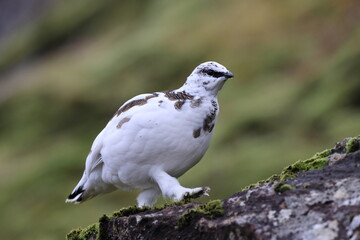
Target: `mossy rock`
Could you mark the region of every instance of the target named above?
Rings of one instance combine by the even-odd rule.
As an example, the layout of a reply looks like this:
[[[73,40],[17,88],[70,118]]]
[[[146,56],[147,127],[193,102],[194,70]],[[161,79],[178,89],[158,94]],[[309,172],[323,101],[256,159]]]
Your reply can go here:
[[[359,146],[359,141],[357,137],[353,137],[355,138],[350,138],[346,143],[346,153],[349,153],[354,152],[358,150],[359,150],[360,144]]]
[[[208,219],[215,219],[224,215],[224,211],[223,204],[221,200],[212,200],[205,204],[200,205],[194,209],[187,210],[184,214],[181,215],[178,221],[178,225],[180,229],[189,224],[193,219],[197,219],[200,217],[204,217]]]
[[[278,193],[283,193],[289,190],[291,190],[295,189],[293,185],[292,187],[292,185],[280,182],[281,183],[277,183],[274,187],[274,191]]]
[[[99,231],[99,224],[93,224],[83,229],[79,228],[73,230],[69,233],[67,235],[67,239],[70,240],[94,240],[98,239]]]
[[[113,213],[112,217],[110,218],[125,217],[136,214],[152,209],[148,207],[144,207],[130,206],[131,207],[123,208],[122,208],[118,211]]]
[[[332,154],[333,150],[332,149],[328,149],[321,152],[315,154],[315,155],[308,159],[304,160],[299,160],[293,164],[283,169],[281,173],[273,175],[267,179],[266,180],[262,180],[255,184],[250,185],[242,189],[242,190],[246,190],[251,189],[260,185],[261,184],[277,181],[285,181],[285,180],[297,177],[298,173],[319,169],[323,168],[328,162],[328,156]]]
[[[191,202],[194,199],[184,199],[184,200],[177,202],[173,202],[169,204],[164,204],[159,206],[153,207],[140,207],[136,206],[136,205],[124,208],[122,208],[119,210],[113,213],[111,217],[110,218],[126,217],[150,210],[157,211],[163,210],[164,209],[168,207],[175,206],[180,206]]]

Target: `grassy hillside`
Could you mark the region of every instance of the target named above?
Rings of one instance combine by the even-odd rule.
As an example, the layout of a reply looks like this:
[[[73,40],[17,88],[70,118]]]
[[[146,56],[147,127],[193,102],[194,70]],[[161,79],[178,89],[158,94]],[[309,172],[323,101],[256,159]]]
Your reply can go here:
[[[294,1],[204,1],[182,1],[177,3],[163,0],[149,1],[82,1],[62,2],[5,38],[0,44],[0,162],[0,186],[2,190],[0,197],[0,239],[62,239],[70,229],[91,224],[104,213],[110,213],[122,207],[135,204],[136,193],[119,191],[99,197],[80,205],[67,205],[63,202],[82,175],[84,161],[93,140],[121,104],[129,98],[140,93],[178,88],[196,65],[207,60],[218,61],[234,73],[235,78],[228,81],[220,93],[219,99],[221,111],[212,145],[202,161],[179,180],[187,187],[208,186],[212,188],[211,197],[204,200],[227,197],[244,186],[265,178],[298,159],[304,159],[346,137],[358,135],[360,131],[360,3],[355,1]]]

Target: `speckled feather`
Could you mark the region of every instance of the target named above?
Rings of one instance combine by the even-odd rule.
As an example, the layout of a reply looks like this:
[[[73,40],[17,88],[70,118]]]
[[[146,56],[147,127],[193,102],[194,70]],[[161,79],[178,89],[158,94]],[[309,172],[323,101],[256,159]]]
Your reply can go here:
[[[213,62],[207,62],[198,66],[187,79],[184,85],[176,90],[139,95],[129,100],[120,107],[114,116],[96,138],[87,157],[85,170],[82,178],[66,201],[78,203],[91,198],[99,194],[119,189],[129,190],[134,189],[140,189],[144,191],[138,196],[138,205],[143,206],[150,206],[154,204],[159,194],[179,202],[185,197],[207,195],[209,188],[204,187],[191,189],[182,187],[176,179],[192,167],[202,158],[209,146],[219,110],[217,98],[217,94],[227,79],[233,77],[232,73],[220,64]]]

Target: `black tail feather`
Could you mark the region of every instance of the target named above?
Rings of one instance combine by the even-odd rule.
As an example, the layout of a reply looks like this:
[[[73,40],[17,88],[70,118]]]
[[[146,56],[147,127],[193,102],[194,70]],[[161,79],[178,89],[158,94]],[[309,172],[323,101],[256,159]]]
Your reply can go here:
[[[84,186],[81,186],[78,188],[68,196],[68,200],[72,200],[73,199],[84,192],[86,190],[82,187]],[[80,202],[82,200],[82,196],[81,196],[75,201]]]

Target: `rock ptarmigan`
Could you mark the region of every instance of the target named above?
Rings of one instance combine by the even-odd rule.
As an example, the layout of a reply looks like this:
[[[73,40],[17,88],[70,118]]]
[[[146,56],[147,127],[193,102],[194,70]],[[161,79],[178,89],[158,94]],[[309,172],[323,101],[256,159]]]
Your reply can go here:
[[[114,116],[96,138],[86,159],[85,170],[81,179],[71,194],[67,197],[66,202],[80,203],[102,193],[106,193],[118,189],[129,190],[138,189],[142,191],[137,198],[139,206],[153,206],[160,194],[175,201],[180,201],[186,198],[195,198],[208,194],[210,188],[206,187],[188,188],[181,186],[177,179],[193,166],[198,163],[208,149],[219,110],[217,94],[228,78],[232,78],[233,74],[220,64],[215,62],[205,62],[195,68],[182,87],[175,90],[139,95],[129,100],[118,109]]]

